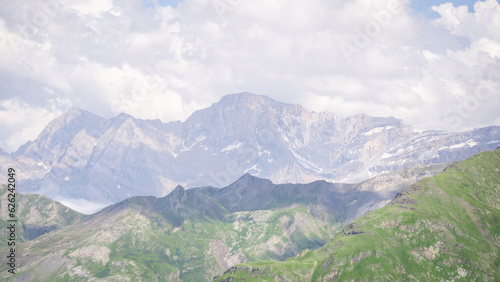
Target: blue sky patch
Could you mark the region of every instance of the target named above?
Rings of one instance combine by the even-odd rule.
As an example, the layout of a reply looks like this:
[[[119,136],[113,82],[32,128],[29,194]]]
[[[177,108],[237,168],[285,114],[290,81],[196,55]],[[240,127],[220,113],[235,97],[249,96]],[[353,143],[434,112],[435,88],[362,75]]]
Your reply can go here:
[[[183,2],[183,0],[144,0],[142,1],[144,7],[150,9],[150,8],[154,8],[154,4],[155,2],[160,5],[164,7],[169,6],[174,7],[172,8],[177,8],[177,5],[181,2]]]
[[[158,0],[158,3],[162,6],[172,6],[170,7],[176,8],[179,3],[183,1],[181,0]]]
[[[443,0],[415,0],[411,2],[411,7],[413,11],[417,14],[421,14],[427,17],[431,18],[435,18],[439,17],[439,14],[435,12],[430,8],[433,6],[438,6],[447,2],[451,2],[455,6],[467,5],[469,9],[469,12],[472,12],[475,1],[465,0],[447,0],[449,1]]]

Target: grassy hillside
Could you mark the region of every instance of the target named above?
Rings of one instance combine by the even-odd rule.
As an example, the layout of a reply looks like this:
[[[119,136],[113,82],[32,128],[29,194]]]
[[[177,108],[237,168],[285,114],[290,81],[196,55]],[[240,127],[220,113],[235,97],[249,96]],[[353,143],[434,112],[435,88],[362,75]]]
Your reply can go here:
[[[329,281],[333,280],[346,281],[375,281],[400,280],[431,281],[446,280],[469,281],[500,281],[500,150],[492,152],[484,152],[465,161],[450,165],[443,173],[422,180],[408,188],[397,196],[390,204],[351,223],[323,247],[315,251],[304,251],[296,257],[283,262],[267,261],[235,265],[216,281]]]
[[[400,191],[418,179],[441,170],[439,166],[412,169],[403,173],[395,173],[381,176],[358,185],[350,184],[334,184],[322,181],[305,184],[274,184],[270,181],[246,175],[224,189],[210,187],[186,189],[179,186],[170,194],[162,198],[150,197],[134,197],[109,207],[74,224],[21,244],[18,250],[18,273],[14,276],[7,274],[5,265],[0,265],[0,279],[28,281],[88,281],[89,279],[119,281],[142,279],[149,281],[209,281],[233,265],[250,261],[283,260],[297,255],[304,249],[318,249],[338,233],[345,224],[369,211],[386,204]],[[0,256],[6,256],[6,250],[0,250]]]
[[[23,194],[16,192],[16,218],[20,227],[17,231],[17,239],[21,242],[32,240],[44,234],[75,223],[82,219],[85,215],[79,213],[63,205],[58,202],[39,194]],[[8,193],[6,185],[2,185],[0,192],[0,226],[8,226],[7,222],[8,216]],[[7,230],[3,227],[0,231],[0,238],[6,238],[7,234]],[[0,249],[7,248],[7,244],[1,244]]]
[[[24,243],[19,251],[21,263],[17,280],[86,281],[91,277],[124,280],[141,278],[147,281],[206,281],[236,263],[266,259],[281,259],[295,254],[303,248],[316,248],[322,246],[331,235],[329,225],[311,216],[305,206],[298,206],[288,209],[272,211],[249,211],[232,213],[227,221],[209,220],[199,217],[192,217],[177,228],[159,214],[149,214],[132,205],[121,209],[115,209],[102,216],[93,216],[76,225],[47,234],[29,242]],[[1,274],[5,278],[15,278],[5,275],[4,266],[0,266]]]

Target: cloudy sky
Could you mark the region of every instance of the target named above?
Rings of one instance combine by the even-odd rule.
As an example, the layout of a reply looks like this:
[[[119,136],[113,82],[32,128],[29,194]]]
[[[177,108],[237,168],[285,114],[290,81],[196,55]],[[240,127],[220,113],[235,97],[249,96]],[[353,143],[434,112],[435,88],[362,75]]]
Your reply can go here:
[[[0,147],[11,153],[27,141],[36,137],[48,122],[72,107],[80,107],[107,118],[125,112],[142,119],[185,120],[193,111],[209,106],[227,94],[247,91],[268,96],[282,102],[301,104],[311,111],[331,111],[343,117],[360,113],[376,116],[395,116],[419,130],[432,129],[461,130],[500,123],[500,6],[497,0],[474,1],[404,0],[308,0],[141,0],[29,0],[0,0]]]

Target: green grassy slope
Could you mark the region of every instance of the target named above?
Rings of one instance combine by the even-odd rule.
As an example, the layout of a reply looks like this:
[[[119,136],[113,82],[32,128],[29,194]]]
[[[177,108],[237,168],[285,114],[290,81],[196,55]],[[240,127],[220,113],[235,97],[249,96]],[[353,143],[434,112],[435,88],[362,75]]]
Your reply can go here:
[[[430,281],[446,280],[467,281],[500,281],[500,150],[492,152],[484,152],[465,161],[450,165],[443,173],[422,180],[402,192],[389,204],[383,208],[368,214],[344,228],[342,232],[320,249],[310,252],[304,251],[297,257],[282,262],[268,261],[235,265],[216,281],[355,281],[419,280]]]
[[[180,226],[174,226],[160,214],[149,214],[142,212],[136,207],[129,207],[113,210],[105,214],[106,218],[99,216],[91,216],[80,223],[42,236],[33,241],[25,242],[19,249],[19,273],[14,276],[6,274],[5,266],[0,265],[0,278],[39,281],[87,281],[90,277],[124,281],[131,279],[144,279],[148,281],[208,281],[235,263],[268,259],[282,259],[298,253],[303,247],[314,248],[322,246],[332,235],[329,231],[332,226],[311,216],[306,206],[297,206],[292,208],[272,211],[248,211],[231,213],[226,221],[210,220],[200,217],[192,217]]]
[[[23,194],[16,192],[16,218],[18,221],[17,239],[21,242],[32,240],[41,235],[75,223],[81,220],[85,215],[79,213],[63,205],[58,202],[39,194]],[[7,220],[9,219],[8,214],[8,193],[6,184],[0,187],[0,227],[8,226]],[[0,231],[0,238],[6,238],[7,230],[3,227]],[[7,244],[1,244],[0,249],[6,248]]]
[[[90,280],[121,281],[140,279],[151,281],[211,281],[214,277],[235,264],[252,261],[271,260],[283,260],[296,255],[304,249],[316,249],[322,246],[342,229],[344,225],[359,214],[383,205],[392,199],[394,195],[421,177],[441,168],[414,168],[405,175],[395,174],[382,176],[358,185],[344,184],[335,184],[319,181],[307,184],[288,184],[276,185],[267,180],[245,175],[236,182],[223,189],[210,187],[186,189],[179,186],[166,197],[134,197],[111,206],[72,225],[44,235],[19,245],[17,273],[14,277],[6,272],[6,265],[0,265],[0,279],[28,281],[86,281]],[[7,254],[6,250],[0,250],[0,257]]]

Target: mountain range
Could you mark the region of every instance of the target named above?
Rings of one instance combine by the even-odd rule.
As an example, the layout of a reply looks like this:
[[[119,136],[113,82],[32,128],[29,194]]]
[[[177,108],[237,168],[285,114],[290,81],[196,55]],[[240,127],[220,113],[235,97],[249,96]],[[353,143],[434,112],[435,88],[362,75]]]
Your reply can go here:
[[[230,185],[221,189],[213,187],[205,187],[186,189],[179,185],[165,197],[141,196],[133,197],[108,207],[93,215],[83,216],[41,195],[29,194],[18,194],[18,218],[23,230],[19,234],[17,275],[13,276],[6,272],[5,265],[0,265],[0,278],[16,281],[85,281],[102,278],[108,281],[126,281],[140,278],[152,281],[208,281],[238,263],[271,259],[282,260],[295,256],[305,248],[316,249],[322,246],[349,223],[370,211],[382,207],[412,183],[440,172],[444,169],[444,165],[431,165],[398,172],[385,174],[357,184],[336,184],[318,180],[308,184],[274,184],[269,180],[259,178],[246,174]],[[0,247],[0,256],[7,255],[8,247]],[[31,237],[26,231],[34,230],[35,225],[38,233],[31,232]],[[2,214],[1,220],[7,220],[7,215]],[[6,200],[0,207],[5,208]]]
[[[206,186],[225,187],[246,173],[270,180],[274,183],[307,183],[318,180],[347,183],[356,183],[383,173],[411,168],[420,165],[446,163],[462,160],[482,151],[495,149],[500,143],[500,127],[495,126],[456,133],[441,131],[415,132],[412,127],[393,117],[371,117],[364,114],[342,118],[330,112],[309,112],[301,106],[277,102],[268,97],[247,93],[226,95],[208,108],[194,112],[187,120],[164,123],[158,120],[142,120],[123,113],[109,120],[75,107],[48,124],[36,139],[25,144],[12,154],[0,153],[2,174],[9,165],[19,168],[19,191],[40,193],[62,202],[83,201],[108,205],[134,196],[149,195],[161,197],[168,194],[178,185],[188,188]]]
[[[362,217],[347,226],[329,242],[319,249],[313,251],[305,250],[295,257],[282,262],[274,261],[264,261],[233,266],[215,281],[404,281],[500,281],[500,148],[493,152],[484,152],[462,162],[451,164],[443,173],[422,180],[406,189],[386,206]]]
[[[165,197],[141,196],[129,198],[92,215],[82,216],[41,195],[19,195],[20,223],[36,216],[39,230],[58,222],[54,229],[31,238],[23,237],[17,248],[17,274],[12,275],[6,271],[7,264],[0,265],[0,279],[7,281],[129,281],[141,279],[149,281],[220,281],[262,280],[267,281],[365,280],[498,280],[500,221],[500,149],[494,152],[483,152],[465,161],[446,166],[434,165],[381,175],[358,184],[337,184],[320,181],[304,184],[278,184],[246,174],[225,188],[205,187],[186,189],[179,185]],[[9,251],[5,245],[0,250],[0,256],[6,256]]]

